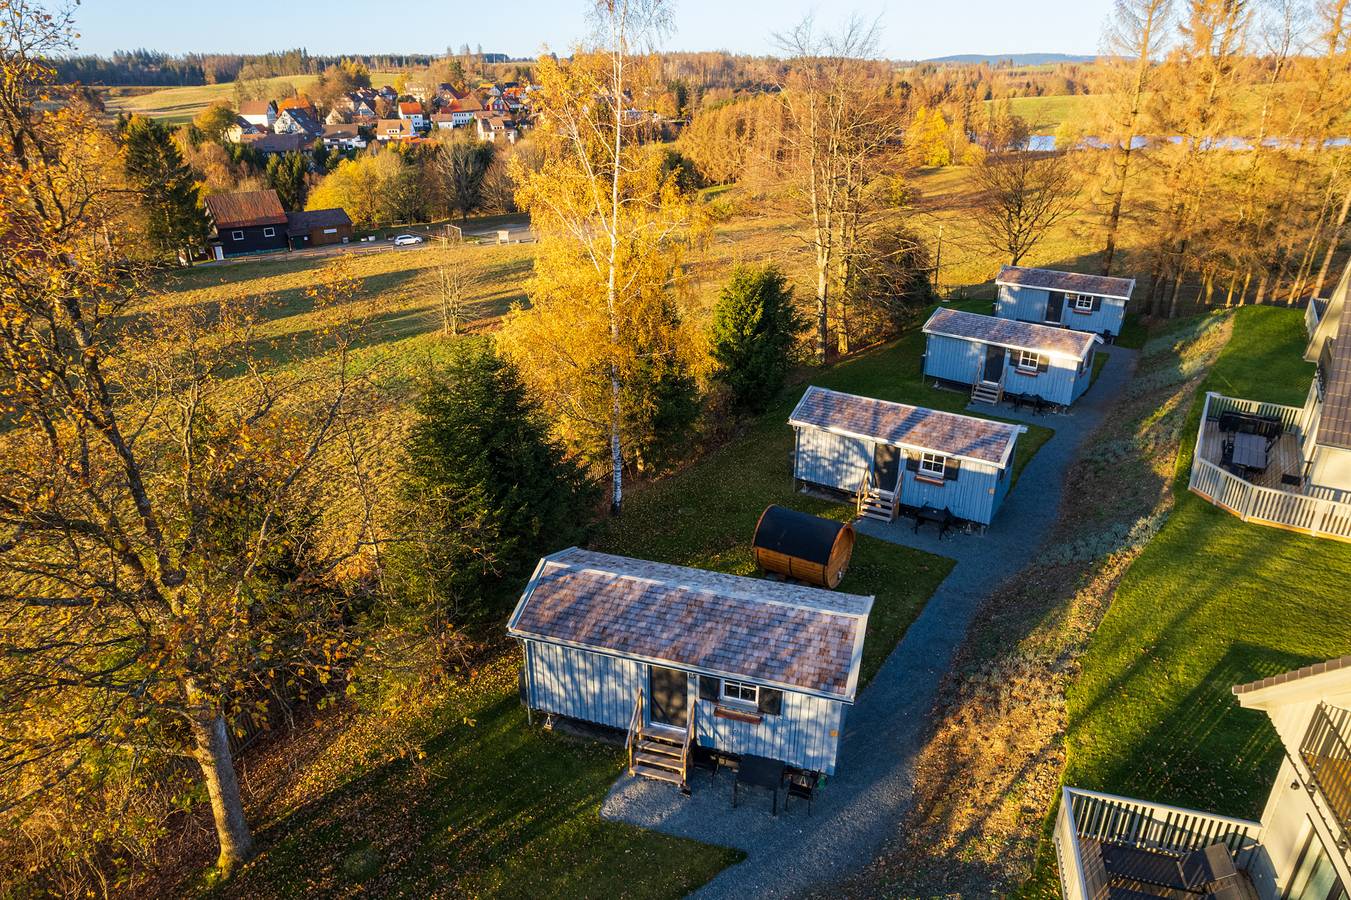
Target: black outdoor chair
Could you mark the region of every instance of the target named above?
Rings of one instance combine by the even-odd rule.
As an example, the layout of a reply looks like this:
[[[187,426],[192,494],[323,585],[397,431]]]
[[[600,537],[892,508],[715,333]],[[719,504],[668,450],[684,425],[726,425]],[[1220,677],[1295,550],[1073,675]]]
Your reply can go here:
[[[789,799],[795,797],[807,799],[808,815],[812,816],[814,793],[819,781],[819,774],[815,772],[794,772],[786,774],[786,789],[784,807],[786,812]]]
[[[1238,414],[1231,411],[1227,411],[1220,414],[1218,427],[1221,432],[1228,433],[1239,431]]]
[[[1222,449],[1221,466],[1227,468],[1232,466],[1235,446],[1233,438],[1226,438],[1222,444]]]
[[[1303,480],[1300,475],[1291,473],[1286,473],[1281,475],[1281,484],[1285,486],[1298,488],[1302,486]]]

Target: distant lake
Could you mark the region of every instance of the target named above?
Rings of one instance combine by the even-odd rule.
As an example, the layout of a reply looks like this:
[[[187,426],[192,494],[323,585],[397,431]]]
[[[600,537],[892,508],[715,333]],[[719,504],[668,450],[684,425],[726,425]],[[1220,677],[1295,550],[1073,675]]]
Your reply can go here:
[[[1206,140],[1204,149],[1220,149],[1236,151],[1246,151],[1254,149],[1254,144],[1250,139],[1234,137]],[[1022,149],[1033,152],[1054,152],[1057,148],[1055,135],[1031,135]],[[1084,137],[1078,143],[1079,148],[1098,149],[1109,149],[1110,143],[1098,137]],[[1267,138],[1262,142],[1263,146],[1275,148],[1296,146],[1301,142],[1280,138]],[[1351,137],[1337,137],[1326,140],[1324,146],[1330,148],[1342,148],[1351,146]],[[1152,139],[1137,135],[1132,141],[1132,149],[1144,149]],[[1180,144],[1184,139],[1180,136],[1173,136],[1166,139],[1169,143]]]

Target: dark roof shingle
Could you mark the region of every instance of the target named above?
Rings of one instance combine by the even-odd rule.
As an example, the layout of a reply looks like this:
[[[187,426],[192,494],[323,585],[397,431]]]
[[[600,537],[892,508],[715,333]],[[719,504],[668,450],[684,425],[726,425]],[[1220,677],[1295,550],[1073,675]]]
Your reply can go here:
[[[1020,426],[838,392],[811,385],[790,416],[789,424],[815,427],[899,446],[991,463],[1002,468],[1009,464],[1017,435],[1024,429]]]
[[[287,216],[274,189],[256,191],[209,195],[204,202],[217,229],[286,224]]]
[[[872,598],[651,562],[572,548],[543,559],[507,627],[513,636],[567,644],[852,701],[856,691],[863,639]]]
[[[938,308],[923,327],[923,332],[965,339],[971,339],[1012,348],[1070,357],[1077,361],[1083,359],[1099,339],[1090,333],[966,312],[948,308]]]
[[[1072,292],[1119,299],[1129,299],[1135,283],[1134,279],[1121,278],[1005,265],[996,278],[996,284],[1008,284],[1043,289]]]
[[[334,228],[353,225],[350,218],[343,208],[339,208],[322,209],[292,212],[287,214],[287,230],[290,235],[304,234],[319,228]]]

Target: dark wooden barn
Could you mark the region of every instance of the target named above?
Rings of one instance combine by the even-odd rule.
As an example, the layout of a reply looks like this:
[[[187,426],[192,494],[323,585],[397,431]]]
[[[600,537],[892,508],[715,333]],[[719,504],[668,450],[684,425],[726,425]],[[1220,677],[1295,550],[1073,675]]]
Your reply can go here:
[[[350,218],[342,208],[324,209],[287,213],[287,233],[292,250],[299,250],[314,246],[321,246],[348,242],[352,239],[353,227]]]
[[[204,202],[215,232],[212,245],[214,257],[219,258],[286,250],[288,246],[287,230],[288,218],[274,189],[208,196]]]

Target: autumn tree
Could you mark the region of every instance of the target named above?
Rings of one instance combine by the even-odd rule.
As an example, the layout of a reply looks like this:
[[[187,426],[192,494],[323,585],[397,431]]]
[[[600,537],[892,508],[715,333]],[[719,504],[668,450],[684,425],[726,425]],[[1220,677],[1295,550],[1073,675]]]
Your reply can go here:
[[[467,219],[468,215],[482,207],[485,197],[485,181],[495,159],[495,145],[489,142],[465,139],[451,135],[440,141],[431,164],[435,167],[450,212],[458,211],[462,219]]]
[[[193,124],[201,133],[204,138],[211,142],[220,143],[225,140],[227,132],[236,123],[236,113],[228,100],[223,99],[215,101],[193,119]]]
[[[106,179],[118,152],[97,120],[78,106],[52,110],[38,105],[53,76],[47,63],[69,47],[70,19],[23,0],[0,6],[0,246],[0,403],[7,420],[0,477],[0,810],[21,817],[53,786],[95,771],[107,774],[111,760],[194,759],[213,814],[225,874],[249,857],[253,845],[229,743],[230,731],[257,716],[284,679],[322,690],[351,650],[345,630],[348,589],[334,581],[334,572],[353,565],[367,535],[327,541],[316,530],[356,474],[352,455],[330,452],[362,388],[347,363],[364,307],[352,301],[352,282],[339,271],[316,291],[316,307],[333,321],[316,383],[250,355],[256,313],[245,304],[227,304],[210,316],[197,308],[153,309],[142,303],[147,287],[130,267],[117,230],[108,227],[129,197]]]
[[[1017,265],[1045,236],[1051,229],[1075,211],[1078,188],[1074,172],[1064,154],[1047,156],[1024,152],[988,158],[974,168],[974,182],[979,192],[974,208],[975,222],[991,247],[1007,257],[1011,265]]]
[[[616,515],[622,510],[624,469],[629,465],[642,469],[655,464],[661,440],[676,441],[691,417],[693,383],[686,369],[679,315],[671,289],[677,280],[681,233],[690,213],[685,200],[669,179],[662,179],[660,153],[641,142],[643,122],[628,115],[627,100],[650,74],[650,62],[641,55],[647,42],[667,28],[668,10],[663,0],[602,0],[593,7],[599,45],[593,50],[580,50],[567,61],[541,60],[535,104],[541,124],[533,137],[543,148],[544,163],[535,171],[517,165],[518,199],[529,212],[541,239],[529,291],[532,305],[509,314],[499,340],[504,354],[519,366],[523,377],[555,409],[563,435],[609,469],[611,510]]]
[[[170,256],[189,264],[194,252],[205,244],[209,224],[199,202],[194,172],[184,161],[177,146],[166,128],[157,122],[140,116],[130,118],[123,135],[125,148],[124,163],[127,176],[138,193],[145,218],[148,239],[161,256]]]

